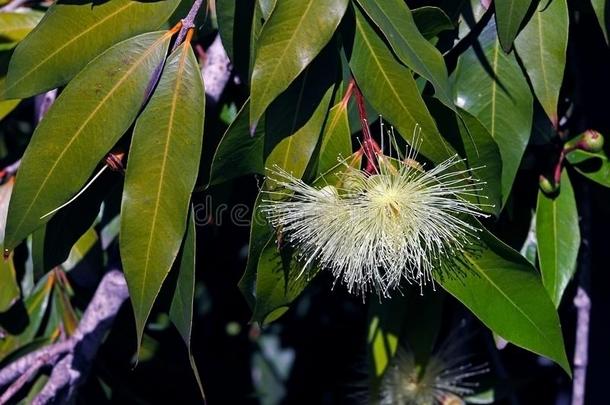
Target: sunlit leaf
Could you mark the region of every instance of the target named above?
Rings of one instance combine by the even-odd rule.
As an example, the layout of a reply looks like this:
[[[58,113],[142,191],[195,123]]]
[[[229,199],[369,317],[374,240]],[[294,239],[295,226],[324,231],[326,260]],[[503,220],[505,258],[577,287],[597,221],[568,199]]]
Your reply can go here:
[[[511,343],[551,359],[557,363],[570,375],[570,368],[565,352],[561,328],[556,310],[537,273],[533,267],[527,260],[486,231],[480,231],[480,240],[464,251],[461,257],[453,261],[440,275],[436,273],[435,278],[442,287],[464,304],[490,329]]]
[[[7,84],[0,98],[25,98],[65,84],[77,74],[88,62],[114,44],[138,34],[157,29],[168,19],[180,1],[176,0],[150,1],[122,0],[112,0],[93,5],[86,2],[61,1],[52,5],[34,31],[17,46],[8,71]]]
[[[454,108],[451,89],[447,74],[447,69],[441,53],[425,39],[418,29],[410,10],[403,0],[387,0],[383,1],[367,0],[357,0],[367,14],[383,33],[391,46],[394,52],[403,63],[415,72],[428,80],[434,85],[436,92],[436,97],[449,107]]]
[[[30,10],[26,12],[4,12],[0,13],[0,51],[12,48],[28,34],[39,22],[43,15],[43,13],[36,11]]]
[[[421,153],[437,163],[455,154],[450,146],[440,135],[435,123],[425,105],[413,79],[411,71],[396,60],[391,51],[370,25],[366,17],[356,8],[356,29],[353,47],[349,63],[357,83],[365,97],[378,112],[397,129],[401,136],[408,141],[413,141],[413,135],[417,125],[421,128]]]
[[[564,169],[561,178],[559,194],[555,196],[548,196],[539,190],[536,211],[536,230],[538,254],[543,283],[556,307],[559,306],[564,290],[575,272],[580,242],[580,234],[578,220],[578,213],[573,189],[567,173]]]
[[[5,248],[12,249],[31,232],[49,220],[50,216],[42,217],[58,207],[75,194],[85,184],[100,161],[131,125],[140,109],[155,72],[161,65],[169,44],[170,34],[166,32],[154,32],[140,35],[115,45],[90,64],[66,87],[37,128],[23,158],[11,200],[6,230]]]
[[[565,69],[568,38],[568,27],[569,21],[568,8],[566,0],[554,0],[549,3],[542,1],[528,23],[518,36],[515,42],[515,47],[522,61],[538,100],[553,123],[557,126],[558,122],[557,106]]]
[[[487,129],[498,145],[502,159],[502,194],[504,203],[509,195],[518,168],[529,139],[532,124],[533,100],[529,87],[514,54],[506,55],[500,48],[496,35],[494,22],[490,21],[479,37],[476,46],[470,48],[460,56],[456,70],[453,75],[456,105],[474,115]]]
[[[305,2],[297,0],[283,0],[278,3],[265,24],[257,43],[256,58],[252,74],[250,121],[251,126],[255,125],[271,102],[290,85],[331,39],[345,12],[348,4],[348,0],[323,0],[316,2]]]
[[[198,63],[189,43],[185,42],[169,56],[155,91],[136,124],[131,145],[122,200],[120,242],[121,257],[134,311],[139,341],[150,311],[163,282],[170,270],[180,248],[187,224],[190,197],[197,178],[202,147],[205,95]]]

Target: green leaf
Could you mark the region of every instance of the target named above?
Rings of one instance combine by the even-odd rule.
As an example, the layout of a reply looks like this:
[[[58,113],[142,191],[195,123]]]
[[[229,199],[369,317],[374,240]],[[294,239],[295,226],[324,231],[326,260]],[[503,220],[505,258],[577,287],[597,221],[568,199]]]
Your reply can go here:
[[[134,131],[127,168],[121,210],[120,250],[124,270],[135,315],[138,341],[141,340],[145,324],[157,295],[179,251],[186,228],[190,197],[197,178],[202,148],[205,94],[199,66],[189,43],[184,43],[169,56],[155,92],[137,121]]]
[[[473,169],[470,174],[484,182],[478,195],[473,197],[473,201],[481,205],[481,210],[498,216],[502,208],[502,191],[501,187],[502,161],[498,146],[487,130],[478,119],[466,111],[458,108],[459,116],[435,99],[427,99],[428,106],[436,118],[440,129],[444,136],[460,154],[467,158],[467,167]]]
[[[548,6],[546,1],[540,2],[539,7],[533,14],[529,22],[518,36],[515,42],[515,47],[522,61],[538,100],[553,123],[557,126],[558,122],[557,106],[565,68],[568,37],[569,14],[566,0],[552,0]]]
[[[7,335],[4,339],[0,340],[0,361],[8,355],[32,341],[39,330],[47,310],[53,288],[56,281],[54,273],[50,273],[39,281],[31,295],[26,298],[24,304],[27,315],[27,324],[18,333]]]
[[[356,9],[356,29],[353,47],[349,63],[358,85],[365,97],[378,112],[387,120],[396,127],[402,137],[411,142],[416,125],[421,126],[421,153],[435,162],[439,162],[451,157],[454,153],[449,145],[441,136],[418,90],[410,70],[397,61],[390,50],[358,9]]]
[[[289,86],[331,39],[348,6],[348,0],[321,0],[317,2],[307,2],[296,0],[283,0],[278,3],[264,26],[257,44],[256,58],[252,74],[251,95],[250,126],[254,126],[272,101]]]
[[[154,32],[140,35],[115,45],[93,61],[66,87],[37,128],[23,157],[11,201],[6,229],[5,248],[11,250],[31,232],[49,220],[49,216],[41,218],[65,202],[85,184],[100,161],[131,125],[141,108],[154,75],[163,62],[171,35],[166,32]]]
[[[94,4],[68,1],[55,3],[51,6],[38,26],[17,46],[9,67],[6,87],[0,98],[26,98],[63,85],[73,78],[88,62],[114,44],[138,34],[157,29],[169,18],[180,1],[176,0],[150,1],[122,0],[114,0]]]
[[[251,56],[251,42],[253,19],[255,15],[256,0],[216,0],[216,8],[218,28],[222,43],[230,59],[235,70],[243,81],[248,81]]]
[[[30,10],[26,12],[4,12],[0,13],[0,51],[12,48],[20,41],[38,24],[44,13]]]
[[[325,173],[336,167],[340,158],[348,158],[352,153],[351,133],[348,116],[347,103],[340,102],[330,109],[326,123],[323,131],[318,163],[317,173],[320,175]]]
[[[533,100],[528,84],[514,55],[507,55],[502,52],[496,36],[494,24],[491,20],[479,37],[479,44],[469,48],[460,56],[456,70],[452,76],[456,93],[456,105],[474,115],[487,129],[498,145],[502,159],[502,190],[503,202],[507,200],[518,168],[529,139],[532,124]],[[480,45],[482,52],[478,51]]]
[[[608,12],[606,11],[607,5],[607,0],[590,0],[595,13],[596,17],[603,32],[605,39],[608,44],[608,28],[607,30]]]
[[[567,172],[564,170],[561,177],[561,184],[559,194],[554,197],[547,196],[540,190],[538,194],[536,213],[536,231],[539,260],[543,283],[556,307],[560,304],[564,290],[575,272],[580,241],[580,234],[578,220],[578,213],[573,189]]]
[[[536,271],[526,259],[497,239],[486,230],[479,232],[480,240],[476,242],[440,276],[436,273],[435,278],[442,287],[466,306],[490,329],[511,343],[553,360],[570,375],[570,368],[565,352],[561,328],[556,310]]]
[[[195,287],[195,273],[196,269],[195,265],[196,255],[196,226],[194,212],[191,207],[186,232],[182,245],[178,263],[178,276],[169,311],[169,317],[179,332],[187,347],[190,362],[194,376],[196,380],[202,396],[205,402],[205,396],[203,388],[191,349],[191,337],[193,317],[193,311]]]
[[[605,153],[601,152],[594,153],[581,150],[575,150],[567,154],[567,160],[575,167],[578,172],[593,181],[605,187],[610,187],[610,163]]]
[[[476,25],[480,22],[487,11],[490,5],[488,2],[479,0],[469,0],[461,2],[457,2],[450,0],[449,5],[457,5],[461,6],[454,12],[457,14],[458,22],[458,37],[454,46],[461,42],[466,37],[475,29]]]
[[[533,0],[502,0],[500,1],[494,1],[496,17],[497,29],[499,40],[502,45],[503,50],[508,53],[511,49],[514,41],[518,33],[524,18],[526,15],[532,1]]]
[[[12,51],[0,51],[0,93],[5,85],[6,74],[8,67],[9,62],[12,55]],[[0,121],[5,117],[17,107],[21,100],[7,100],[5,101],[0,101]]]
[[[7,311],[20,297],[20,290],[16,279],[16,275],[12,256],[7,259],[0,259],[0,313]]]
[[[415,72],[425,78],[433,84],[436,91],[436,97],[444,104],[453,109],[452,92],[448,78],[447,69],[441,53],[425,39],[418,29],[410,10],[403,0],[387,0],[383,1],[367,0],[358,0],[358,4],[364,9],[366,13],[385,36],[394,52],[403,63]]]
[[[248,174],[264,174],[264,141],[265,143],[264,131],[265,125],[263,117],[254,134],[250,136],[249,124],[250,100],[248,99],[239,112],[237,116],[226,131],[219,144],[216,151],[212,163],[209,185],[215,185]]]
[[[412,9],[412,14],[417,28],[423,37],[429,40],[435,37],[443,31],[452,30],[455,28],[451,20],[443,10],[437,7],[427,6]]]

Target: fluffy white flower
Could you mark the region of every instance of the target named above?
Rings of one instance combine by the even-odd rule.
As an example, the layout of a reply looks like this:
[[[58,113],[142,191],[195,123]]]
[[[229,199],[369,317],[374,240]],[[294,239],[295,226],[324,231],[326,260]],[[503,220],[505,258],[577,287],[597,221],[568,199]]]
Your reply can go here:
[[[471,176],[469,171],[456,169],[462,161],[457,155],[427,171],[415,161],[417,150],[409,148],[405,157],[394,158],[376,153],[376,173],[372,174],[352,167],[343,162],[345,169],[338,175],[336,186],[328,185],[317,187],[308,184],[277,167],[273,168],[269,180],[274,188],[263,201],[262,208],[270,222],[295,249],[304,271],[314,266],[332,271],[336,279],[344,282],[349,291],[364,292],[374,289],[385,296],[404,280],[422,286],[431,281],[433,271],[441,261],[464,249],[478,230],[463,219],[465,215],[483,216],[478,205],[466,199],[480,191],[481,182]]]

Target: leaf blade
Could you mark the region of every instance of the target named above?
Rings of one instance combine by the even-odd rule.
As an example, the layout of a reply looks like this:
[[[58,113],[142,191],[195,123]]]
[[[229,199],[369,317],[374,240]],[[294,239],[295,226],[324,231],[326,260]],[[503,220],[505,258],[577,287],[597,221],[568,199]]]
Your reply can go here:
[[[514,41],[519,31],[519,29],[531,3],[531,0],[505,0],[501,1],[494,1],[496,17],[498,37],[504,51],[508,53],[511,49]]]
[[[116,0],[96,4],[94,8],[87,4],[60,2],[52,5],[36,28],[17,46],[9,67],[6,86],[0,98],[26,98],[65,84],[77,74],[88,62],[111,46],[135,35],[158,29],[170,16],[181,0],[145,2],[129,0]]]
[[[138,119],[134,131],[127,168],[121,210],[120,246],[122,261],[134,312],[139,343],[142,337],[145,324],[157,295],[178,253],[186,230],[190,198],[198,173],[202,147],[205,95],[203,83],[197,61],[189,43],[185,42],[169,56],[156,89],[146,107]]]
[[[287,89],[290,84],[320,52],[329,41],[347,9],[348,0],[322,0],[318,2],[304,2],[296,0],[285,0],[278,3],[273,10],[260,35],[252,74],[250,122],[251,127],[255,125],[271,102],[282,92]]]
[[[30,233],[50,219],[42,217],[65,202],[83,186],[99,162],[130,126],[142,105],[153,73],[161,65],[171,37],[167,32],[154,32],[140,35],[116,45],[101,55],[79,74],[61,94],[37,128],[23,157],[11,200],[6,228],[5,248],[11,250]],[[114,119],[108,120],[110,114]]]

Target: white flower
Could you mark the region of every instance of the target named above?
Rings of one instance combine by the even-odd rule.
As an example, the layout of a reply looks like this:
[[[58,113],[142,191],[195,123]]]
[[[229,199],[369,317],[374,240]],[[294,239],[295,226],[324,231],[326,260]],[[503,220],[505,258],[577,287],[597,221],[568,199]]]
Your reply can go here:
[[[464,220],[464,216],[486,216],[479,211],[479,205],[466,200],[479,191],[482,183],[470,175],[469,171],[456,169],[463,161],[456,155],[427,171],[415,160],[417,153],[416,148],[409,148],[405,157],[393,158],[379,153],[375,153],[376,173],[372,174],[349,166],[343,161],[345,170],[338,175],[337,187],[330,185],[319,187],[309,185],[278,167],[272,168],[269,181],[276,190],[269,192],[269,198],[263,200],[262,209],[270,222],[295,249],[304,271],[315,266],[332,271],[336,279],[342,281],[350,292],[365,292],[374,289],[385,296],[400,285],[402,280],[422,286],[431,281],[433,271],[441,261],[464,249],[477,232],[476,228]]]
[[[420,365],[416,363],[413,353],[405,348],[399,348],[390,366],[383,377],[380,393],[380,405],[418,405],[451,404],[460,405],[466,403],[466,397],[473,395],[478,384],[471,378],[486,373],[489,371],[487,364],[477,365],[459,362],[465,357],[459,357],[454,353],[441,351],[433,354],[425,365]]]

